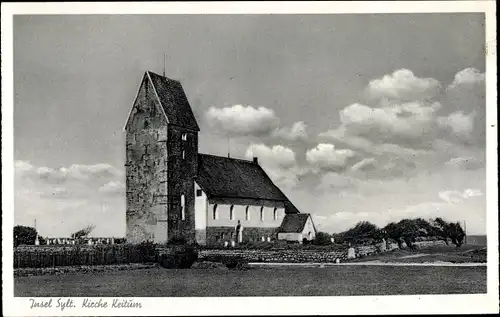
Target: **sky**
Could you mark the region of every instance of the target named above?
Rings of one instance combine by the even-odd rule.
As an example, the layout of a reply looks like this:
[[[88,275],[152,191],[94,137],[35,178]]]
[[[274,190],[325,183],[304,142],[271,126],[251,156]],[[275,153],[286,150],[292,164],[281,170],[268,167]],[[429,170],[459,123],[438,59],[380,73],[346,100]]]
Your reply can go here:
[[[311,213],[318,230],[340,233],[360,221],[369,221],[379,226],[405,218],[420,217],[465,222],[469,234],[484,234],[486,217],[485,122],[486,113],[485,92],[484,15],[469,13],[436,14],[240,15],[119,15],[14,16],[14,105],[15,223],[33,226],[36,218],[38,232],[44,236],[67,236],[86,225],[95,224],[94,236],[125,236],[124,137],[123,128],[144,72],[148,70],[161,74],[165,64],[166,76],[181,81],[201,129],[199,137],[199,152],[250,159],[255,155],[273,180],[303,213]]]

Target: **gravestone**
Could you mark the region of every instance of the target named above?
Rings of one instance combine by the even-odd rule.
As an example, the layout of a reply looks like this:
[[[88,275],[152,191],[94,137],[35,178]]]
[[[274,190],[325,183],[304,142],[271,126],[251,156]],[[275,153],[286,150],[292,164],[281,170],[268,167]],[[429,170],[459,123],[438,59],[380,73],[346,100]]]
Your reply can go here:
[[[347,259],[352,259],[356,258],[356,256],[355,249],[352,247],[351,246],[348,250],[347,257]]]
[[[387,244],[385,240],[386,239],[383,239],[379,246],[379,251],[382,252],[386,252],[387,250]]]

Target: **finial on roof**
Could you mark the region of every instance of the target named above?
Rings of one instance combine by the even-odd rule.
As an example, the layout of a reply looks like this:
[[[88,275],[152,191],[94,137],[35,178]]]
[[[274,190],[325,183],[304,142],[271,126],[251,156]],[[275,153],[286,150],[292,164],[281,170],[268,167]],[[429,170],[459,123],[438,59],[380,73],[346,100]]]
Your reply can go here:
[[[164,58],[163,63],[164,61],[163,66],[163,77],[165,77],[166,67],[166,53],[164,53]]]

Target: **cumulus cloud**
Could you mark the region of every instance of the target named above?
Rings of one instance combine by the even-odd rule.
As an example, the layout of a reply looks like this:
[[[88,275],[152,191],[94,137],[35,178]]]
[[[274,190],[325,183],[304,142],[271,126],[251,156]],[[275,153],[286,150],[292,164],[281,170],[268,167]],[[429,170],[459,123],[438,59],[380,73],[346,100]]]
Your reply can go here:
[[[269,147],[263,144],[253,144],[248,147],[245,156],[248,158],[258,157],[260,163],[265,165],[289,167],[294,166],[296,162],[295,155],[294,151],[289,148],[285,147],[281,145],[276,145]]]
[[[466,155],[485,147],[485,105],[484,74],[475,69],[470,68],[457,72],[452,84],[441,94],[436,93],[441,91],[441,84],[432,78],[418,78],[411,71],[404,69],[371,81],[366,89],[375,100],[375,104],[354,103],[339,111],[340,126],[318,134],[318,138],[325,142],[335,142],[366,156],[375,158],[378,166],[373,170],[381,176],[385,171],[393,176],[399,173],[403,177],[417,165],[410,162],[422,162],[434,160],[434,166],[440,166],[454,157]],[[391,163],[384,168],[383,162],[386,157],[400,158],[395,167],[390,169]],[[352,168],[353,171],[369,162],[373,168],[374,161],[368,161]],[[469,162],[467,167],[471,169],[475,162]],[[455,165],[464,166],[464,162],[460,163]],[[451,161],[448,165],[454,165]]]
[[[125,186],[122,182],[116,181],[111,181],[98,188],[99,192],[103,193],[116,194],[120,194],[124,193],[125,187]]]
[[[303,140],[301,141],[307,140],[308,136],[307,131],[307,125],[302,121],[298,121],[293,124],[291,128],[284,127],[279,129],[274,132],[273,131],[273,136],[279,138],[281,138],[285,140],[292,141]]]
[[[269,135],[276,130],[279,124],[279,120],[276,116],[273,110],[263,107],[258,107],[238,105],[235,105],[231,107],[220,108],[210,107],[206,115],[207,123],[213,128],[228,135],[241,136],[258,136]]]
[[[43,166],[37,166],[25,161],[16,161],[14,165],[15,169],[15,220],[17,224],[31,225],[34,218],[38,218],[38,228],[43,236],[66,236],[86,225],[90,222],[96,224],[96,234],[122,236],[124,232],[124,224],[120,224],[124,216],[125,208],[122,196],[124,187],[121,181],[124,172],[109,164],[100,164],[90,165],[76,164],[65,167],[55,168]],[[114,225],[104,225],[102,221],[103,217]],[[111,208],[102,208],[106,206]]]
[[[291,149],[278,144],[271,147],[261,144],[251,144],[246,151],[245,157],[249,159],[257,156],[259,163],[274,182],[285,189],[297,187],[300,181],[300,177],[308,173],[309,169],[298,166],[296,161],[295,152]]]
[[[485,74],[474,68],[467,68],[461,71],[460,71],[455,75],[453,83],[447,88],[450,89],[454,89],[462,85],[472,85],[484,83],[485,79]]]
[[[439,93],[441,86],[439,82],[432,78],[420,78],[414,75],[413,72],[407,69],[401,69],[395,71],[380,78],[370,81],[367,88],[369,95],[373,98],[382,99],[386,98],[389,99],[405,101],[424,100],[431,99]]]
[[[448,130],[451,135],[455,136],[460,139],[464,141],[469,141],[474,127],[474,118],[475,114],[474,112],[468,115],[467,115],[460,111],[452,113],[445,117],[441,117],[437,118],[437,122],[440,127],[445,130]]]
[[[320,143],[315,148],[311,149],[306,152],[306,160],[311,164],[316,167],[323,169],[335,169],[344,168],[348,164],[348,160],[354,157],[356,153],[349,149],[336,149],[334,145],[330,144]]]
[[[435,113],[440,107],[439,103],[428,104],[415,102],[401,104],[394,104],[389,107],[374,108],[360,104],[353,104],[343,109],[340,113],[340,118],[343,125],[343,129],[351,136],[360,137],[368,140],[373,143],[380,144],[401,144],[408,147],[429,147],[427,136],[433,133],[434,123],[433,118]]]

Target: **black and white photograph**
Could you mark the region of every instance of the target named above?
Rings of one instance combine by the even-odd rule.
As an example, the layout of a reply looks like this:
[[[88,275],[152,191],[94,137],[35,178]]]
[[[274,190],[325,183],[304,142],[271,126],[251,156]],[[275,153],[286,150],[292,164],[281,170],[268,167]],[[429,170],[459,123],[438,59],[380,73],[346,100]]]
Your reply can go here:
[[[107,4],[2,5],[2,121],[3,245],[4,303],[10,299],[9,315],[243,314],[275,314],[297,312],[304,314],[365,313],[422,311],[440,313],[498,311],[498,235],[495,1],[425,1],[420,11],[417,1],[397,5],[368,3],[272,3],[155,3]],[[154,305],[173,307],[165,312]]]

